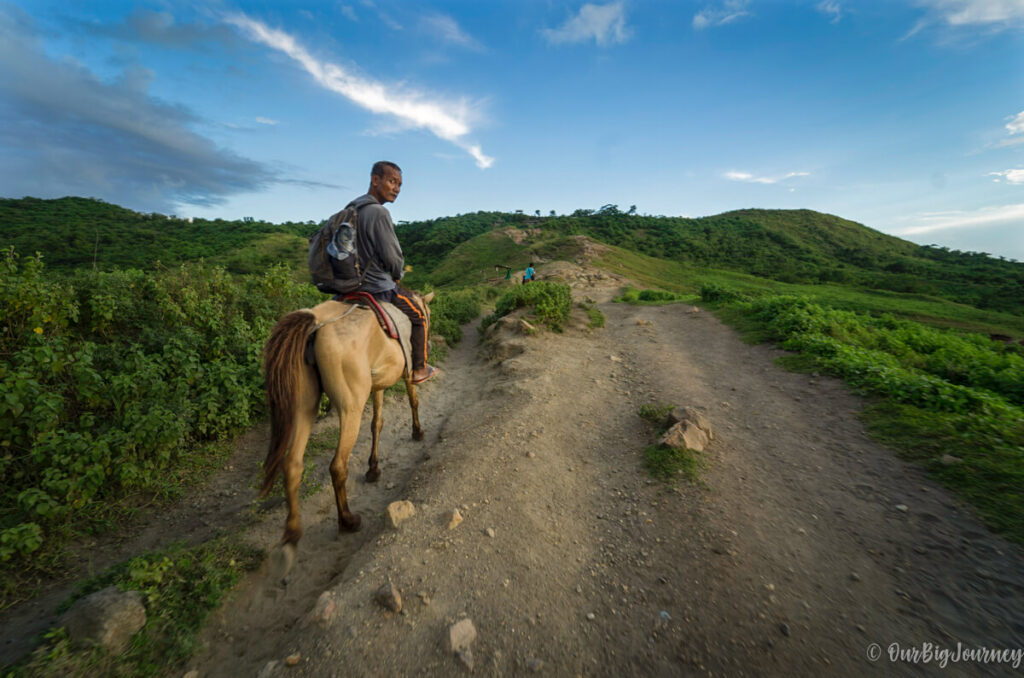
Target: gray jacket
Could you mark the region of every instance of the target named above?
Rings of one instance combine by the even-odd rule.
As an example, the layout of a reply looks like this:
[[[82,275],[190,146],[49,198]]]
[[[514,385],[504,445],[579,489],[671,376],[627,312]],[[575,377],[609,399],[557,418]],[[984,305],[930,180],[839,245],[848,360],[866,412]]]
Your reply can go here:
[[[404,257],[388,210],[373,196],[366,194],[349,203],[359,209],[358,224],[358,247],[361,269],[366,272],[360,290],[372,293],[386,292],[396,287],[395,280],[400,280],[404,274]]]

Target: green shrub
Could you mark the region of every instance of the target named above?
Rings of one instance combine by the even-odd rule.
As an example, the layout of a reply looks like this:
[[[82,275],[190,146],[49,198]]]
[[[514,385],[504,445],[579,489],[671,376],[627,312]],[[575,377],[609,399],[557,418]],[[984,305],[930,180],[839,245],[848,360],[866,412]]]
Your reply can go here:
[[[440,292],[431,304],[431,333],[445,337],[448,344],[455,345],[462,339],[461,326],[480,316],[482,304],[486,299],[485,289],[477,287],[448,292]]]
[[[180,674],[185,663],[195,650],[195,637],[209,613],[218,607],[245,572],[255,569],[263,557],[259,551],[226,537],[191,548],[179,543],[160,551],[142,555],[113,566],[97,576],[79,583],[74,594],[60,606],[62,612],[79,598],[113,585],[124,591],[139,591],[142,595],[147,615],[146,624],[133,638],[124,655],[114,657],[99,649],[73,647],[62,629],[54,629],[45,635],[45,642],[29,658],[6,674],[14,678],[25,676],[104,675],[119,676],[155,676]]]
[[[236,277],[219,268],[199,264],[155,271],[81,271],[66,275],[45,271],[38,258],[21,259],[10,249],[3,258],[0,286],[0,400],[0,499],[0,561],[4,601],[17,592],[16,575],[51,560],[64,540],[79,530],[108,520],[110,507],[132,495],[165,493],[176,469],[196,465],[194,447],[238,434],[265,414],[259,355],[272,324],[286,312],[323,299],[311,285],[294,283],[286,267],[274,267],[261,276]]]
[[[569,287],[564,284],[541,281],[514,287],[497,299],[494,312],[482,320],[481,331],[514,310],[521,307],[533,307],[536,318],[556,332],[562,331],[562,324],[567,321],[571,310],[572,299]]]

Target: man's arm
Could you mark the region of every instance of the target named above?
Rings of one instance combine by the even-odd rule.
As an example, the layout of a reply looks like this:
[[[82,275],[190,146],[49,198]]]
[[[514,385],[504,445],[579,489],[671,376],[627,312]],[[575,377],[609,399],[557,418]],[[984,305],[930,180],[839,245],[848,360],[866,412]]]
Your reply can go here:
[[[402,280],[404,265],[404,257],[389,214],[384,207],[376,205],[370,205],[365,208],[360,216],[365,219],[361,227],[367,228],[367,234],[375,249],[383,270],[395,281]]]

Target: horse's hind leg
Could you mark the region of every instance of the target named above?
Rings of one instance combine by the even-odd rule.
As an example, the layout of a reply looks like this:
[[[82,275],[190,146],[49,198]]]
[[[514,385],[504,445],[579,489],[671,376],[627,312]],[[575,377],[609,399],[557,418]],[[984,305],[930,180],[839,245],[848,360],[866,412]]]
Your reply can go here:
[[[334,401],[345,403],[339,410],[339,423],[340,433],[338,447],[330,468],[336,500],[340,530],[355,531],[360,530],[361,520],[359,515],[351,512],[348,505],[346,487],[350,455],[358,436],[363,405],[366,399],[365,392],[360,399],[349,394],[343,399]]]
[[[378,449],[379,437],[382,426],[382,412],[383,398],[384,394],[383,390],[377,390],[372,393],[373,403],[372,434],[372,440],[371,451],[368,463],[368,469],[365,476],[367,482],[376,482],[379,478],[381,474],[378,466]]]
[[[412,417],[412,427],[413,429],[412,436],[414,440],[422,440],[424,436],[420,423],[418,413],[418,408],[419,402],[416,387],[412,382],[411,377],[407,377],[405,381]]]
[[[319,386],[315,375],[307,375],[302,385],[296,410],[294,430],[289,452],[284,464],[284,482],[288,508],[288,513],[283,542],[295,546],[301,537],[302,531],[299,504],[299,486],[302,478],[304,453],[317,412],[320,398]]]

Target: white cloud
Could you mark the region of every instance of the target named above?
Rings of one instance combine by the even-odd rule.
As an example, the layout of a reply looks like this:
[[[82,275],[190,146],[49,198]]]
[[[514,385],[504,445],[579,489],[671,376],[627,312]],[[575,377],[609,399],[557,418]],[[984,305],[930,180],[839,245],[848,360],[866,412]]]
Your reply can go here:
[[[282,52],[300,64],[321,86],[344,96],[358,105],[374,113],[389,115],[411,127],[427,129],[436,136],[452,143],[472,155],[481,169],[493,165],[494,159],[484,154],[479,145],[468,142],[465,138],[471,131],[468,121],[469,108],[466,102],[451,103],[431,100],[418,93],[394,90],[381,83],[350,74],[338,65],[317,60],[289,34],[269,27],[242,14],[225,16],[226,21],[240,29],[255,41]]]
[[[1009,133],[1012,135],[1024,133],[1024,111],[1021,111],[1008,122],[1005,126]]]
[[[600,46],[625,43],[632,36],[632,31],[627,27],[623,2],[619,1],[603,5],[591,4],[584,4],[576,15],[570,17],[561,27],[553,29],[542,29],[541,32],[549,42],[554,44],[569,43],[582,43],[592,39]]]
[[[747,172],[739,171],[729,171],[724,173],[724,177],[731,180],[753,183],[768,184],[774,184],[791,178],[798,177],[809,176],[809,172],[790,172],[784,175],[777,177],[759,177]]]
[[[275,125],[279,124],[279,121],[263,117],[256,117],[255,119],[258,123],[266,125]]]
[[[920,224],[899,231],[898,235],[918,235],[935,231],[958,229],[986,227],[1015,221],[1024,222],[1024,204],[1014,204],[1010,205],[986,207],[971,211],[960,211],[941,213],[928,213],[912,219]]]
[[[1011,28],[1024,29],[1024,0],[916,0],[915,4],[925,10],[925,14],[906,35],[904,39],[909,37],[932,25],[938,25],[947,29],[960,31],[972,29],[982,29],[988,32],[996,32]]]
[[[731,23],[750,14],[746,9],[749,0],[726,0],[718,6],[707,6],[695,14],[692,21],[693,29],[700,30],[710,27],[719,26]]]
[[[359,0],[363,6],[373,10],[377,15],[381,22],[393,30],[400,31],[404,28],[388,14],[384,11],[378,8],[372,0]]]
[[[476,39],[464,32],[458,24],[452,17],[442,14],[428,14],[421,19],[421,27],[440,41],[476,51],[483,51],[483,47]]]
[[[340,9],[341,13],[352,22],[359,22],[358,16],[357,16],[353,7],[349,5],[342,5]]]
[[[842,16],[842,9],[839,3],[835,0],[824,0],[815,7],[825,15],[831,17],[830,22],[833,23],[838,23]]]
[[[1024,185],[1024,169],[1010,169],[998,172],[991,172],[986,176],[992,176],[1003,177],[1007,183],[1014,184],[1020,184]],[[1001,180],[997,179],[994,181],[998,182]]]

